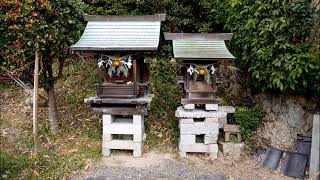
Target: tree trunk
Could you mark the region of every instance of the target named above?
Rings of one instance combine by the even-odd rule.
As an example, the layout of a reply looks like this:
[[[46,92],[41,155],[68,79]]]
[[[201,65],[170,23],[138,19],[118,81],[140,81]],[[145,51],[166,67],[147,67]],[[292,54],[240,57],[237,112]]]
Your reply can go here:
[[[310,31],[310,34],[308,38],[307,36],[307,42],[311,47],[313,44],[320,27],[320,0],[312,0],[311,4],[311,8],[315,8],[316,13],[316,17],[312,27]]]
[[[307,38],[307,42],[311,47],[313,44],[319,29],[320,25],[320,16],[319,14],[316,18],[316,19],[311,29],[311,31],[309,37]],[[319,12],[320,14],[320,11]]]
[[[58,132],[58,125],[57,110],[56,99],[54,89],[54,83],[49,83],[48,90],[47,89],[48,99],[49,117],[49,121],[52,133],[55,134]]]

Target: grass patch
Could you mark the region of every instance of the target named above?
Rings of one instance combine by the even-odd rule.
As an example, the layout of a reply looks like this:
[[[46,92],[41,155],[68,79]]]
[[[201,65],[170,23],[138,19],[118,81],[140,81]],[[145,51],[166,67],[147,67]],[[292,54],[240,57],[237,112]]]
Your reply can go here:
[[[4,152],[0,152],[0,179],[13,179],[17,177],[17,172],[22,172],[26,170],[30,166],[31,162],[30,158],[26,155],[22,155],[14,156]]]
[[[32,131],[32,109],[23,105],[24,100],[29,97],[21,88],[10,84],[0,86],[0,90],[5,92],[2,102],[1,107],[0,130],[11,128],[17,129],[20,133],[3,136],[1,134],[0,149],[0,179],[63,179],[71,176],[85,169],[91,168],[101,156],[101,124],[99,115],[93,113],[90,107],[86,106],[83,102],[84,98],[94,94],[94,84],[96,80],[95,70],[96,66],[94,62],[72,61],[64,70],[65,76],[57,82],[56,87],[57,100],[59,115],[59,125],[60,129],[57,135],[52,135],[48,122],[48,115],[47,108],[40,108],[39,120],[40,152],[36,155],[32,155],[33,142]]]
[[[3,92],[7,90],[10,86],[9,84],[4,83],[0,83],[0,92]]]

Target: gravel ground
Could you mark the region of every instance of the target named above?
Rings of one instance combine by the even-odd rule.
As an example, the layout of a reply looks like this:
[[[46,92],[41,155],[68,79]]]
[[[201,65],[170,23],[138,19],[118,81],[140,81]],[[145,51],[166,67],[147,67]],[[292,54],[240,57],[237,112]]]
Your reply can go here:
[[[103,158],[96,168],[90,172],[88,172],[79,177],[75,177],[75,179],[95,180],[114,179],[182,179],[221,180],[225,179],[256,180],[264,180],[293,179],[282,176],[280,174],[261,167],[259,162],[246,156],[243,156],[239,158],[231,158],[227,159],[220,156],[217,160],[209,160],[207,156],[202,156],[192,155],[182,159],[175,154],[163,154],[152,152],[149,153],[145,153],[142,158],[134,158],[129,155],[113,155],[107,158]]]
[[[97,177],[108,179],[148,179],[153,177],[164,178],[181,179],[179,178],[188,179],[197,179],[202,176],[206,175],[211,176],[215,174],[209,173],[204,169],[194,168],[186,163],[184,162],[180,163],[170,160],[167,161],[159,165],[146,168],[121,167],[105,167],[97,170],[96,176],[86,178],[87,180],[91,179],[95,179]],[[214,176],[217,178],[224,179],[222,174],[219,176]]]

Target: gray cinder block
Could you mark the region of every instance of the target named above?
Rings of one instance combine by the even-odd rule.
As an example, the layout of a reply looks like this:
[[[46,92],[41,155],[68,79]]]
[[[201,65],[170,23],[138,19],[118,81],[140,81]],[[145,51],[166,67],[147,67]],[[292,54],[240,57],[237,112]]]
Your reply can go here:
[[[195,109],[195,104],[185,104],[184,103],[183,108],[187,110],[191,110]]]
[[[112,134],[108,134],[106,133],[101,136],[103,136],[102,139],[103,142],[107,142],[112,140]]]
[[[213,134],[215,135],[205,135],[204,138],[204,144],[216,144],[218,139],[218,134]]]
[[[185,111],[182,107],[178,107],[178,108],[176,111],[176,117],[180,118],[180,124],[183,124],[194,123],[194,118],[203,118],[207,119],[206,122],[210,122],[214,123],[215,122],[219,123],[219,128],[223,128],[223,127],[227,122],[227,115],[228,113],[224,111],[208,111],[196,109],[192,111]],[[232,107],[229,108],[225,107],[225,110],[229,112],[232,112]]]
[[[117,124],[113,123],[112,124],[106,125],[103,126],[103,134],[142,134],[142,131],[143,129],[141,125],[135,125],[128,123],[121,123]]]
[[[180,143],[179,144],[179,154],[183,156],[181,157],[186,157],[183,155],[187,155],[185,153],[191,152],[208,153],[209,153],[211,159],[217,159],[218,149],[218,145],[216,144],[211,144],[207,145],[200,143],[198,143],[190,145],[184,145]]]
[[[112,123],[114,116],[113,116],[109,114],[103,114],[103,125],[107,125]]]
[[[218,134],[219,132],[219,124],[217,123],[210,123],[200,122],[196,122],[193,124],[180,124],[180,134],[188,135],[192,135],[209,134]]]
[[[205,123],[209,124],[210,123],[219,123],[219,118],[205,118]]]
[[[193,124],[194,122],[195,121],[191,118],[183,118],[181,119],[180,120],[180,124]]]
[[[129,150],[133,150],[133,156],[136,157],[141,157],[143,150],[143,142],[135,142],[127,140],[113,140],[111,141],[102,143],[102,147],[103,151],[102,151],[104,156],[110,156],[110,152],[108,152],[112,149]]]
[[[219,124],[219,128],[222,129],[223,128],[226,123],[227,125],[227,117],[222,117],[224,118],[219,118],[218,120]]]
[[[205,104],[205,109],[208,111],[217,111],[218,109],[218,104]]]
[[[191,144],[195,144],[196,142],[196,135],[180,135],[180,143],[183,144],[187,144],[185,145]]]
[[[144,121],[144,116],[142,115],[133,115],[133,124],[136,125],[142,125],[143,127]]]
[[[178,107],[175,113],[175,116],[179,118],[207,118],[205,117],[214,118],[222,118],[227,116],[227,112],[223,111],[219,109],[218,111],[208,111],[199,109],[195,109],[191,111],[189,111],[185,110],[181,105],[180,107]]]

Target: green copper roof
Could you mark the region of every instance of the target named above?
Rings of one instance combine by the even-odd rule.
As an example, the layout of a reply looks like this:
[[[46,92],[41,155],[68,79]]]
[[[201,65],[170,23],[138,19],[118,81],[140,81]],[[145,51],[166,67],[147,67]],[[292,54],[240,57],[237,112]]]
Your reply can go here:
[[[230,33],[165,33],[166,40],[173,40],[173,50],[174,58],[178,59],[189,60],[201,59],[205,60],[228,59],[235,59],[235,57],[230,53],[225,44],[225,40],[230,40],[233,34]]]
[[[180,59],[235,59],[235,58],[229,51],[226,46],[224,41],[198,40],[173,40],[173,49],[174,57]]]
[[[164,21],[166,15],[158,14],[160,15],[136,16],[104,16],[86,15],[85,18],[88,22],[84,31],[79,41],[75,44],[71,46],[71,50],[79,50],[86,51],[84,50],[107,51],[130,50],[157,50],[159,43],[161,21]]]

